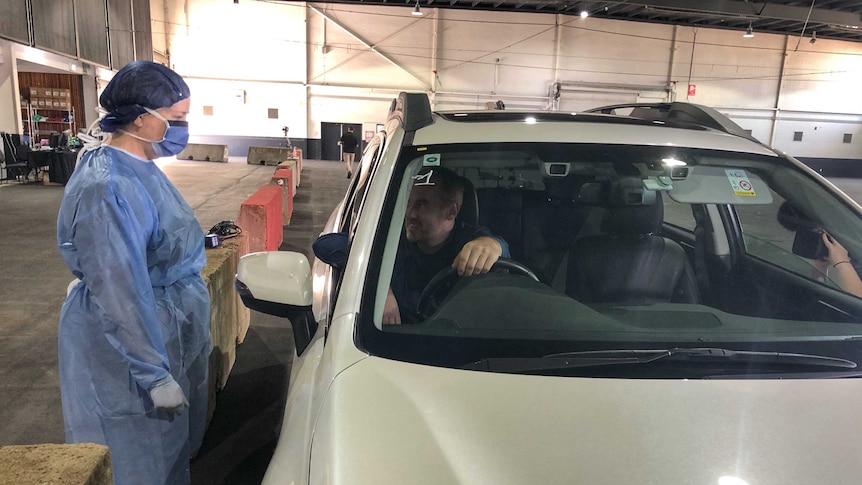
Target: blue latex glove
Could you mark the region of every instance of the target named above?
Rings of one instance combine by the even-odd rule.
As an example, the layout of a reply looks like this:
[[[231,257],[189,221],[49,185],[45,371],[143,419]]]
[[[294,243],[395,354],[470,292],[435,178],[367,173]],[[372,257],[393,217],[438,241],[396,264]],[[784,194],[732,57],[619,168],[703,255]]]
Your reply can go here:
[[[157,382],[150,390],[150,396],[156,408],[170,414],[179,414],[179,412],[189,405],[189,404],[179,384],[170,376],[169,376]]]

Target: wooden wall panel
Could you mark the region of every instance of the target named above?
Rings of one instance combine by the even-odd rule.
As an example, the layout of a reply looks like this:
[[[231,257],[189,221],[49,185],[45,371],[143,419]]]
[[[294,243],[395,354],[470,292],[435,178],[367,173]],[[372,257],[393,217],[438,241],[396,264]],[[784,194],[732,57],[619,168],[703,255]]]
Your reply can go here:
[[[74,15],[73,0],[30,0],[32,8],[33,35],[35,47],[77,57],[77,44]]]
[[[21,72],[18,75],[20,97],[30,100],[30,87],[70,89],[71,95],[71,103],[75,116],[75,121],[72,126],[74,135],[81,129],[84,118],[82,114],[83,106],[83,79],[81,75]],[[53,124],[45,123],[39,128],[49,133],[40,132],[40,138],[47,139],[51,130],[61,131],[67,127],[61,124]],[[61,116],[60,110],[56,111],[49,111],[40,109],[38,113],[52,117]],[[22,105],[22,115],[26,116],[27,110]]]
[[[20,1],[4,1],[0,2],[0,36],[12,40],[29,45],[29,33],[27,17],[27,2],[18,0]]]

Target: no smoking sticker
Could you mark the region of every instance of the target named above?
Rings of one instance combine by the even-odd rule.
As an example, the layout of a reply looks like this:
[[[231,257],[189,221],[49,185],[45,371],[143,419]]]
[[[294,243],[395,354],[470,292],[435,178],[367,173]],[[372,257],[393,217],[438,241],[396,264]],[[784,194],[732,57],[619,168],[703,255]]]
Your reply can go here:
[[[725,172],[736,196],[751,197],[756,197],[756,193],[750,180],[744,170],[736,169],[727,169]]]

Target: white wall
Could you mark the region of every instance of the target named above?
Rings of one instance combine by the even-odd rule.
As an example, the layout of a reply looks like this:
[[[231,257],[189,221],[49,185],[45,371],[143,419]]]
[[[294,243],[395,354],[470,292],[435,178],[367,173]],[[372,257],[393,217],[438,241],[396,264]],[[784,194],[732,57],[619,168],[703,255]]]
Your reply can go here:
[[[164,27],[170,34],[166,49],[170,54],[171,67],[186,78],[192,90],[192,110],[189,117],[191,135],[221,135],[279,137],[283,135],[282,126],[290,126],[290,136],[307,138],[307,119],[305,79],[306,66],[305,17],[306,9],[301,5],[288,5],[246,1],[238,3],[188,0],[184,2],[167,2],[168,10]],[[278,118],[268,118],[268,109],[277,109]],[[213,107],[213,115],[204,115],[204,106]]]
[[[185,77],[192,93],[192,104],[189,116],[190,131],[192,135],[222,135],[260,137],[283,137],[282,127],[287,125],[290,129],[289,136],[306,138],[306,105],[305,88],[300,84],[267,82],[216,80],[201,78]],[[204,115],[204,106],[212,106],[213,115]],[[277,118],[269,118],[269,109],[277,110]]]

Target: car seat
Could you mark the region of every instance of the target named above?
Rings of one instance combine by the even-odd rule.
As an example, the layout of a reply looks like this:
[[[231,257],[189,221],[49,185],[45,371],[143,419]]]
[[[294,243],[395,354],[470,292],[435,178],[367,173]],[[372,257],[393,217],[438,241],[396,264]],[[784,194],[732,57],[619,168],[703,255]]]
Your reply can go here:
[[[647,205],[635,205],[607,208],[601,222],[602,235],[582,238],[576,241],[569,257],[566,285],[566,293],[584,303],[649,303],[664,302],[699,303],[699,298],[695,275],[684,251],[676,242],[658,235],[663,219],[663,206],[660,193],[656,193],[655,202]]]
[[[462,205],[458,214],[456,217],[456,222],[461,221],[473,226],[478,225],[479,215],[479,205],[476,190],[472,182],[467,178],[462,176],[461,178],[463,182],[463,196]]]

